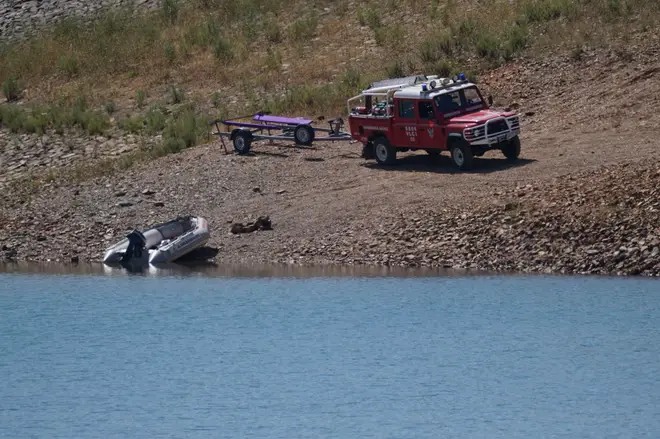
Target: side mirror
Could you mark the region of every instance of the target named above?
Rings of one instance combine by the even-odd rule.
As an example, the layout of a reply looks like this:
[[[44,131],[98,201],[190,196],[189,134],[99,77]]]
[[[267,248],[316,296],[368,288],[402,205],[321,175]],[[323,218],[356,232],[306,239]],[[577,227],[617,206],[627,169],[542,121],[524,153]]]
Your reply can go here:
[[[493,100],[492,95],[489,95],[487,99],[489,106],[492,106],[493,104]]]

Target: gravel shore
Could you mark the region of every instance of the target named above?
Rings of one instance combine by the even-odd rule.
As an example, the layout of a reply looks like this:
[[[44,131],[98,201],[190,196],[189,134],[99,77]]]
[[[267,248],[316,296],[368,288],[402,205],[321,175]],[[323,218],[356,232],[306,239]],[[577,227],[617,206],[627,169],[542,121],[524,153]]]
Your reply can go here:
[[[0,240],[2,254],[6,259],[28,261],[99,261],[106,247],[120,238],[130,229],[189,213],[201,214],[207,218],[212,228],[211,246],[220,249],[215,261],[229,263],[356,264],[413,267],[441,267],[490,271],[660,276],[660,166],[638,163],[620,163],[537,183],[511,184],[477,195],[467,202],[427,203],[405,199],[387,206],[377,200],[371,207],[362,196],[358,197],[364,204],[348,205],[339,197],[321,197],[312,183],[309,189],[318,195],[291,194],[289,189],[275,189],[270,182],[241,188],[241,181],[222,180],[215,185],[205,180],[203,168],[189,183],[200,187],[198,193],[180,182],[165,188],[157,188],[155,179],[136,180],[137,170],[113,179],[101,179],[72,188],[52,187],[22,206],[3,212]],[[231,233],[233,223],[253,220],[263,214],[271,216],[274,229],[242,234]],[[226,160],[251,160],[227,155]],[[351,187],[341,187],[336,192],[351,192]],[[364,172],[376,172],[364,166],[356,167]],[[191,176],[183,167],[176,174]],[[411,156],[420,160],[430,160],[423,156]],[[463,174],[448,174],[465,178]]]
[[[602,274],[660,276],[660,166],[618,165],[540,185],[529,184],[498,195],[493,205],[464,209],[427,209],[401,213],[395,218],[377,225],[311,240],[294,249],[277,254],[281,260],[293,262],[309,259],[352,264],[374,264],[404,266],[439,266],[457,269],[575,274]]]

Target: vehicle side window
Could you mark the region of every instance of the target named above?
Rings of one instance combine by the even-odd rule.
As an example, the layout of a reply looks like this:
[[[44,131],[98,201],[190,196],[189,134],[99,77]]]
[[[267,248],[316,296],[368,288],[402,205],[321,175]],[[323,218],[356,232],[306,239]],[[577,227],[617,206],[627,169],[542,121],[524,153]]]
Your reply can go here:
[[[399,109],[398,114],[400,118],[411,119],[415,119],[415,114],[414,101],[408,101],[400,100],[398,107]]]
[[[419,103],[419,115],[420,119],[434,119],[435,117],[434,112],[434,108],[432,102],[427,101],[423,101]]]

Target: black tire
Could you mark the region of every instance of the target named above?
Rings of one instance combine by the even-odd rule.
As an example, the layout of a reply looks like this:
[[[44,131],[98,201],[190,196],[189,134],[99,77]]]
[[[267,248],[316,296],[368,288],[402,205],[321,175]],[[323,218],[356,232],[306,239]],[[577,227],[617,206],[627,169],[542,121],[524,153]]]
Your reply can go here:
[[[243,130],[240,130],[235,133],[233,140],[234,149],[238,154],[243,155],[249,153],[251,146],[252,141],[252,137],[251,133]]]
[[[462,140],[456,140],[451,143],[450,148],[451,158],[454,166],[460,170],[468,170],[472,169],[473,165],[473,155],[472,150],[469,144]]]
[[[396,149],[392,147],[387,139],[383,137],[378,137],[373,143],[374,156],[377,162],[382,165],[390,165],[396,162]]]
[[[520,154],[521,148],[519,137],[515,136],[508,141],[502,148],[502,153],[508,160],[513,161],[517,160]]]
[[[304,125],[299,125],[295,127],[294,133],[294,137],[295,143],[299,145],[308,146],[312,144],[314,140],[315,134],[314,130],[311,126],[307,124],[302,124]]]
[[[367,159],[365,160],[370,160],[375,158],[374,149],[373,143],[369,142],[365,144],[364,143],[362,150],[362,158]]]

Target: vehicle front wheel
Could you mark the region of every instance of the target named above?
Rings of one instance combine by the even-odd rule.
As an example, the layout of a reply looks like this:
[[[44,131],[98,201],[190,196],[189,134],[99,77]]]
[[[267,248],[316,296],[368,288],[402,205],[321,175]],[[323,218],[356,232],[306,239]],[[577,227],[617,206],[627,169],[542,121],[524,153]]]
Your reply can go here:
[[[451,157],[454,164],[458,169],[463,170],[468,170],[472,168],[473,164],[473,155],[470,145],[463,141],[456,141],[452,143],[450,150],[451,152]]]
[[[519,137],[515,136],[506,143],[502,148],[502,152],[505,157],[511,161],[517,160],[520,154],[521,148]]]
[[[396,150],[390,145],[389,141],[385,138],[382,137],[375,140],[373,144],[374,149],[374,153],[377,163],[384,165],[388,165],[393,164],[396,160]]]

